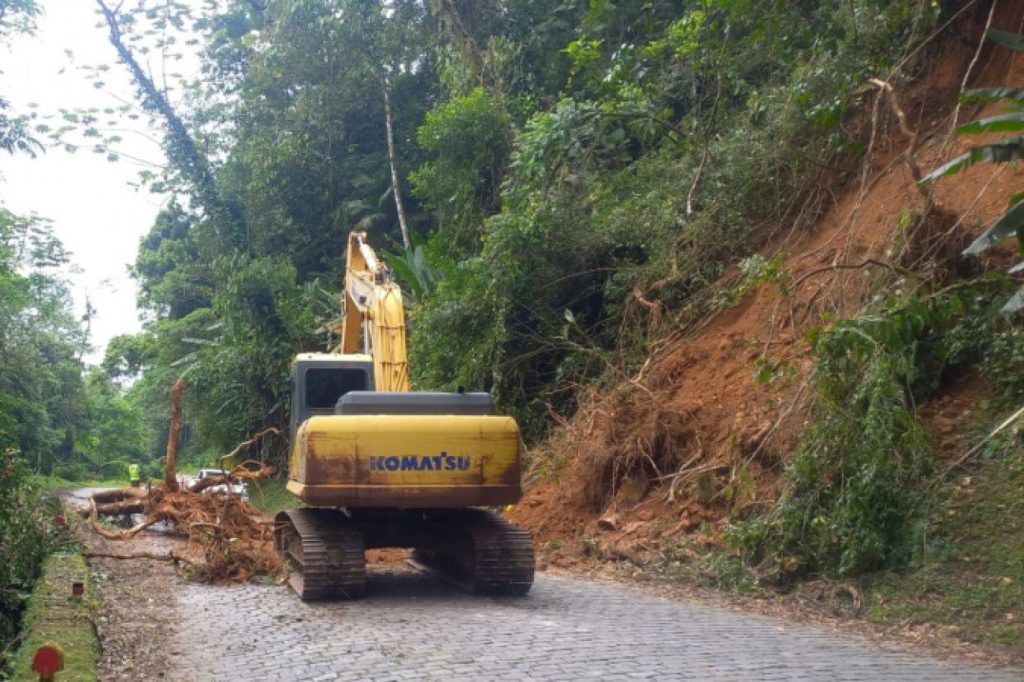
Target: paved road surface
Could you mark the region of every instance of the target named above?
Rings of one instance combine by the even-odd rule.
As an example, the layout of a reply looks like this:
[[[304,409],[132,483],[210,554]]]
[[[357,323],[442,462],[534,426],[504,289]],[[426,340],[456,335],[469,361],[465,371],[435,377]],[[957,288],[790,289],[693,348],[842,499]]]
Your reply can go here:
[[[643,678],[721,680],[1022,680],[1020,672],[992,670],[881,650],[871,642],[761,616],[739,614],[702,605],[642,595],[625,587],[542,574],[527,598],[478,598],[455,592],[426,575],[400,570],[372,574],[369,597],[356,603],[301,603],[286,587],[265,585],[223,587],[183,584],[176,588],[183,617],[172,641],[192,669],[171,671],[170,680],[238,679],[265,680],[455,680],[550,680]]]
[[[185,582],[163,563],[93,559],[94,569],[101,573],[99,628],[104,647],[103,676],[112,680],[166,679],[179,681],[238,680],[552,680],[645,678],[715,680],[1024,680],[1021,671],[991,669],[883,650],[870,641],[763,616],[742,614],[694,602],[676,601],[643,594],[624,586],[539,573],[531,594],[523,598],[495,598],[467,596],[403,565],[371,565],[368,597],[355,602],[302,603],[286,586],[265,584],[218,587]],[[163,553],[179,540],[146,532],[133,541],[110,544],[90,535],[88,544],[119,552],[142,548]],[[74,497],[88,499],[88,491],[80,490]]]

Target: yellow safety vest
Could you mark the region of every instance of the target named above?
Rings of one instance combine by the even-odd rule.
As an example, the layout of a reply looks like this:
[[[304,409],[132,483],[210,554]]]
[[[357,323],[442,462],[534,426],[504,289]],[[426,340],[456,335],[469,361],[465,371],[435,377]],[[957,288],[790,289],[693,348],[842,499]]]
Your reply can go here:
[[[130,464],[128,467],[130,481],[135,481],[139,480],[139,468],[137,464]]]

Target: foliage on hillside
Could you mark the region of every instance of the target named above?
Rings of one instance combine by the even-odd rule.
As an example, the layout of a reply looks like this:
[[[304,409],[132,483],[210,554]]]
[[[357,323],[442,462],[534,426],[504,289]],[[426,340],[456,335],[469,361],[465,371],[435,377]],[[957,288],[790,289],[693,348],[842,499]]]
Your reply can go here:
[[[946,377],[980,371],[997,385],[998,406],[1016,406],[1021,396],[1021,356],[1015,349],[1022,332],[999,312],[1013,288],[1002,278],[971,282],[930,293],[923,291],[892,298],[867,313],[811,332],[811,346],[817,360],[812,381],[816,392],[816,417],[802,436],[786,472],[786,488],[776,508],[747,521],[732,532],[732,540],[747,552],[748,560],[759,568],[762,577],[781,582],[807,574],[850,576],[888,568],[901,568],[920,556],[932,541],[931,519],[945,472],[919,415],[919,407],[935,395]]]
[[[113,345],[107,362],[141,372],[143,413],[157,416],[158,398],[179,373],[189,374],[193,449],[228,445],[263,426],[287,424],[287,360],[294,352],[324,347],[337,300],[345,232],[368,228],[373,243],[393,250],[392,263],[411,301],[413,383],[425,389],[488,388],[534,440],[548,432],[550,411],[572,413],[581,383],[634,373],[676,310],[703,303],[702,292],[738,258],[753,251],[783,225],[809,226],[821,211],[830,187],[854,167],[865,141],[848,112],[868,74],[884,73],[916,47],[943,13],[937,3],[912,1],[806,4],[729,1],[622,4],[532,0],[528,2],[357,2],[350,0],[285,0],[264,5],[231,1],[222,12],[197,17],[183,7],[155,5],[108,15],[125,45],[146,44],[148,27],[199,33],[205,78],[190,91],[190,106],[169,115],[143,80],[138,82],[143,103],[167,125],[168,170],[148,179],[154,189],[189,198],[169,204],[140,248],[135,270],[151,321],[142,336]],[[210,178],[190,172],[196,152],[213,171]],[[395,163],[389,163],[387,124],[394,121]],[[403,216],[413,235],[407,252],[399,225]],[[140,365],[118,354],[148,348]]]

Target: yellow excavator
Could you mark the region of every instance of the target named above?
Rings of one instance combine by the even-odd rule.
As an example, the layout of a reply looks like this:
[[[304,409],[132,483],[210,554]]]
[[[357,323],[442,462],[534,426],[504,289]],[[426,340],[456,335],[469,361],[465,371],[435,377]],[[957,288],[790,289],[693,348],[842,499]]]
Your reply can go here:
[[[366,591],[365,549],[392,547],[413,549],[413,560],[466,590],[478,594],[526,594],[533,583],[535,561],[531,535],[485,509],[515,503],[520,497],[520,432],[514,418],[495,414],[494,403],[488,393],[409,392],[404,310],[400,288],[366,241],[366,232],[355,231],[348,238],[340,345],[330,353],[300,353],[292,363],[291,449],[287,489],[310,506],[281,512],[276,516],[275,547],[289,565],[289,583],[302,600],[361,597]]]

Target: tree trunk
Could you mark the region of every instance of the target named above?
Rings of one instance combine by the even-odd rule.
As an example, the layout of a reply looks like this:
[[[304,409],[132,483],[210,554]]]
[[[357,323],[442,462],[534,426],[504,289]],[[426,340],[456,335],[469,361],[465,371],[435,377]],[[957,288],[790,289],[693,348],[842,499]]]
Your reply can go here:
[[[123,488],[119,489],[94,492],[91,498],[98,504],[105,504],[123,502],[128,500],[137,501],[146,499],[149,496],[148,491],[141,488]]]
[[[451,35],[451,42],[461,49],[464,56],[469,60],[477,78],[478,83],[484,87],[496,102],[504,104],[504,95],[502,81],[494,66],[493,59],[488,46],[488,56],[484,56],[471,32],[467,27],[455,2],[451,0],[436,0],[432,4],[434,11],[439,14]]]
[[[381,78],[385,110],[388,156],[392,182],[392,188],[404,247],[407,249],[411,248],[411,242],[405,214],[401,191],[396,148],[394,140],[393,119],[390,96],[390,87],[386,73]]]
[[[171,389],[170,396],[171,403],[170,424],[166,453],[164,484],[170,492],[177,492],[179,488],[176,476],[175,460],[182,423],[181,398],[187,386],[186,380],[182,377],[177,380]]]

